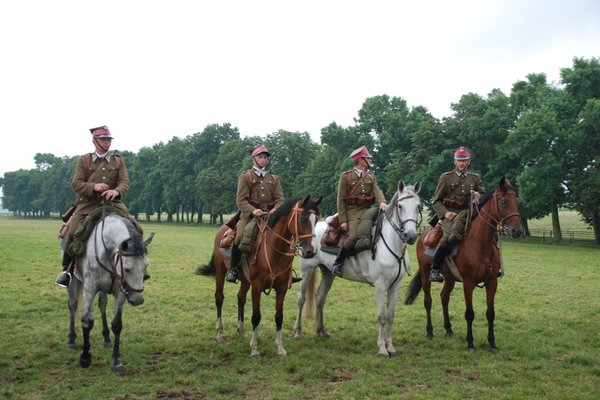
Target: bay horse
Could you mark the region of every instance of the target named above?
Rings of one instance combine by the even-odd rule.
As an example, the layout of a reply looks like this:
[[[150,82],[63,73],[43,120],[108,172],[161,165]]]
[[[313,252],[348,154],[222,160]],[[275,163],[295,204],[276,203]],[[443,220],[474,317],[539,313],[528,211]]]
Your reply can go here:
[[[447,337],[453,336],[448,307],[451,293],[456,282],[462,282],[466,307],[465,318],[467,325],[466,342],[469,353],[474,351],[472,324],[475,316],[473,308],[473,293],[475,286],[482,284],[486,290],[488,333],[487,337],[490,351],[495,354],[498,350],[495,340],[494,325],[495,314],[494,301],[498,283],[497,279],[501,268],[501,256],[498,242],[500,233],[508,235],[513,238],[518,238],[522,233],[522,226],[519,211],[519,200],[509,180],[504,176],[495,188],[482,195],[479,202],[473,209],[473,214],[463,239],[457,246],[457,256],[452,250],[446,258],[443,266],[444,284],[440,295],[443,309],[444,325]],[[427,338],[434,339],[431,317],[431,284],[428,277],[432,258],[425,254],[425,246],[422,239],[432,227],[428,226],[417,242],[416,248],[420,274],[415,275],[411,282],[404,303],[412,305],[422,287],[424,294],[424,305],[427,317],[426,334]]]
[[[395,306],[403,277],[409,270],[409,256],[406,250],[407,244],[414,244],[418,235],[417,231],[421,214],[421,200],[418,194],[421,188],[420,181],[413,186],[407,186],[400,179],[396,191],[385,212],[379,215],[377,224],[373,229],[373,251],[363,251],[353,256],[346,258],[343,270],[343,278],[354,281],[368,283],[374,286],[378,313],[379,333],[377,342],[378,354],[387,357],[397,355],[393,345],[392,331],[395,314]],[[323,337],[330,337],[323,323],[323,311],[327,296],[335,277],[331,272],[337,252],[326,252],[321,245],[321,240],[327,227],[327,222],[320,222],[316,225],[312,246],[317,249],[315,258],[300,259],[300,265],[302,280],[297,302],[298,307],[295,325],[295,338],[302,338],[302,311],[306,302],[306,317],[311,316],[316,302],[316,334]],[[315,297],[316,276],[315,271],[318,266],[321,271],[321,281]]]
[[[112,370],[118,373],[122,372],[123,368],[120,358],[120,337],[122,329],[122,309],[126,300],[133,306],[141,305],[144,301],[143,293],[144,287],[143,280],[148,266],[147,247],[153,239],[153,232],[145,241],[130,220],[117,213],[107,213],[98,221],[86,243],[86,250],[84,255],[76,260],[76,266],[72,272],[73,278],[68,287],[68,305],[70,312],[70,325],[67,345],[73,349],[76,343],[75,320],[78,309],[83,311],[81,322],[83,333],[83,344],[80,356],[80,367],[87,368],[91,364],[92,356],[90,349],[90,332],[94,326],[93,303],[95,297],[98,292],[103,329],[104,344],[107,348],[111,343],[106,314],[109,293],[115,297],[114,315],[111,325],[114,337]]]
[[[279,208],[267,215],[268,219],[258,220],[259,233],[249,255],[243,255],[240,267],[240,288],[237,295],[238,313],[237,330],[239,335],[244,336],[244,309],[248,290],[252,287],[252,337],[250,342],[251,356],[259,356],[258,345],[258,329],[261,319],[260,302],[262,293],[269,294],[272,289],[276,291],[275,314],[277,355],[287,356],[282,341],[283,306],[286,293],[291,284],[293,270],[292,263],[296,252],[302,257],[310,258],[314,256],[315,252],[311,244],[315,224],[319,214],[318,206],[322,197],[312,200],[307,196],[286,201]],[[202,275],[215,275],[216,282],[215,299],[217,310],[217,342],[224,341],[222,317],[222,309],[224,298],[223,288],[227,271],[229,267],[230,249],[219,248],[221,240],[228,229],[227,225],[223,225],[216,234],[212,256],[208,264],[199,268],[198,273]]]

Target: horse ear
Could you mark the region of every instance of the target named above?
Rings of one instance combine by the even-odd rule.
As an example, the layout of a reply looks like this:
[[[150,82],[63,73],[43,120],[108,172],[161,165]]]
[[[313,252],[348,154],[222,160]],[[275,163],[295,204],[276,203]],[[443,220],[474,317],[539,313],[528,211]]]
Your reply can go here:
[[[320,196],[315,200],[313,200],[313,204],[315,205],[319,205],[320,204],[322,200],[322,196]]]
[[[399,180],[397,187],[398,192],[402,192],[404,189],[404,185],[405,187],[403,180]]]
[[[506,176],[504,176],[500,179],[499,185],[502,189],[506,184],[510,184],[507,179]]]
[[[152,241],[155,233],[153,231],[149,236],[149,237],[144,240],[143,243],[145,247],[149,245]]]
[[[413,187],[414,191],[414,192],[418,194],[420,192],[421,188],[421,182],[419,181],[417,181]]]
[[[310,199],[310,195],[309,195],[305,197],[302,202],[302,207],[305,207],[308,203],[308,202]]]

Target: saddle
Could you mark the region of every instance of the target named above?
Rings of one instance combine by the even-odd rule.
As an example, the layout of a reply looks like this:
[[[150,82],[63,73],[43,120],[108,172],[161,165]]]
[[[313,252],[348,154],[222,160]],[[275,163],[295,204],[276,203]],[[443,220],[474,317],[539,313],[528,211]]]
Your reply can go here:
[[[81,220],[73,235],[73,239],[66,250],[72,257],[82,257],[85,253],[86,243],[96,225],[103,215],[114,212],[124,217],[127,217],[113,207],[109,206],[100,206]],[[137,228],[136,224],[133,225]]]

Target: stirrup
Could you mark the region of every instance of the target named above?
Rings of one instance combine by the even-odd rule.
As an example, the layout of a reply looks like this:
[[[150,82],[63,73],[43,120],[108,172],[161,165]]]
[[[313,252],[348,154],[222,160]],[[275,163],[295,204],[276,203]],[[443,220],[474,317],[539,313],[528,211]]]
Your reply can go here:
[[[332,270],[332,273],[334,276],[341,277],[343,276],[343,270],[341,265],[337,264],[335,264]]]
[[[68,287],[71,281],[71,274],[66,271],[62,271],[56,279],[55,283],[59,286],[64,288]]]
[[[225,280],[232,283],[237,283],[238,277],[238,271],[231,269],[230,269],[227,274]]]
[[[429,281],[432,282],[443,282],[444,280],[444,278],[442,274],[441,274],[439,270],[431,268],[429,275]]]

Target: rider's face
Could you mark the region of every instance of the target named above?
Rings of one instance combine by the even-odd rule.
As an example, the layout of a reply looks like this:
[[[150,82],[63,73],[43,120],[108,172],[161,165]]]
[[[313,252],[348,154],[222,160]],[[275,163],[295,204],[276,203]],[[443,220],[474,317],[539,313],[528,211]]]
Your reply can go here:
[[[253,157],[254,163],[258,168],[263,168],[267,165],[268,161],[268,156],[266,153],[262,153]]]
[[[468,160],[454,160],[454,163],[456,167],[459,172],[462,172],[467,169],[469,164],[470,160],[466,159]]]

